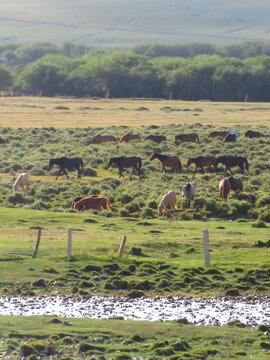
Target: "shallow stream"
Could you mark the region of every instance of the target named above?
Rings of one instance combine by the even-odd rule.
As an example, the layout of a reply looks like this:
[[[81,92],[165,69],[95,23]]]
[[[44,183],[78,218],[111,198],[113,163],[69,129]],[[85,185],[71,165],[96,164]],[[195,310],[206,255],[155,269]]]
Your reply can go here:
[[[0,315],[18,315],[22,316],[43,315],[54,315],[59,317],[72,318],[81,318],[86,317],[94,319],[101,319],[110,318],[116,316],[121,316],[125,319],[138,320],[159,321],[174,320],[182,318],[186,318],[189,323],[200,325],[222,325],[232,320],[237,319],[243,323],[250,326],[256,326],[259,324],[270,324],[270,298],[266,296],[253,296],[230,298],[226,297],[217,297],[209,299],[189,297],[175,297],[169,296],[165,298],[158,297],[152,298],[145,297],[137,299],[133,299],[121,297],[89,296],[49,296],[45,297],[0,297]]]

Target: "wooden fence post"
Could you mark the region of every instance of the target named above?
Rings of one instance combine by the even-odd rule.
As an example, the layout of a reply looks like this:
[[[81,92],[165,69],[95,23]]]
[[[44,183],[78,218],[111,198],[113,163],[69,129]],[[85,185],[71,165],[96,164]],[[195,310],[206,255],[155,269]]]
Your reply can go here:
[[[38,252],[41,236],[41,228],[40,230],[39,228],[38,233],[37,239],[34,252],[33,257],[34,258],[36,258]]]
[[[71,258],[72,250],[72,228],[68,228],[68,251],[67,255],[69,259]]]
[[[210,266],[210,257],[209,240],[209,234],[208,229],[204,229],[203,232],[204,248],[204,256],[205,266],[208,267]]]
[[[127,238],[125,234],[122,239],[121,244],[119,250],[119,256],[121,256],[123,251],[125,247],[125,245]]]

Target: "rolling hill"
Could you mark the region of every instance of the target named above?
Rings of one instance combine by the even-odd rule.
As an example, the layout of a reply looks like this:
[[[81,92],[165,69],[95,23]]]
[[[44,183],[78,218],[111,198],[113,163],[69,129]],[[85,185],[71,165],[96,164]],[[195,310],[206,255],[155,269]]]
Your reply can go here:
[[[30,43],[44,41],[60,44],[64,42],[81,43],[96,46],[127,46],[145,43],[168,43],[205,42],[219,44],[226,44],[251,40],[264,41],[270,41],[270,32],[268,15],[270,10],[270,2],[263,0],[254,1],[248,0],[243,1],[221,0],[169,0],[165,1],[157,0],[56,0],[11,0],[0,3],[0,42]]]

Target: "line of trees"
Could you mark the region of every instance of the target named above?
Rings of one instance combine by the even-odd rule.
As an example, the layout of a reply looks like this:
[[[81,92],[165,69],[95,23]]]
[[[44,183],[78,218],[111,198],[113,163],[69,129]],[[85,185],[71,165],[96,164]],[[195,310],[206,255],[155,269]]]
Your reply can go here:
[[[89,48],[82,45],[65,44],[60,47],[48,43],[29,46],[9,44],[0,46],[0,91],[12,91],[18,94],[51,96],[62,95],[80,97],[84,96],[137,97],[154,97],[167,98],[172,94],[173,99],[194,100],[207,99],[215,101],[243,101],[248,93],[248,101],[270,101],[270,57],[266,55],[256,55],[268,51],[270,56],[270,45],[256,43],[246,43],[238,46],[233,45],[222,48],[222,54],[220,49],[211,45],[197,44],[168,46],[162,45],[150,45],[138,46],[131,50],[109,50]],[[227,56],[228,52],[236,53],[238,48],[238,56]],[[243,54],[256,54],[246,58]],[[177,56],[185,50],[185,55]]]

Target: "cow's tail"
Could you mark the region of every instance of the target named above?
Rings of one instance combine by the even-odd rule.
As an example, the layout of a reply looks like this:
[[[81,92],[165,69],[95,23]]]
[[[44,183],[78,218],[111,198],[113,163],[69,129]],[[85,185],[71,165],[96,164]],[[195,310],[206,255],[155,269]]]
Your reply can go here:
[[[249,173],[249,164],[247,158],[244,158],[244,162],[248,173]]]
[[[110,202],[107,198],[106,201],[107,207],[110,213],[111,211],[112,213],[111,205],[110,207]]]
[[[196,138],[198,141],[199,143],[199,138],[197,134],[196,133]]]

